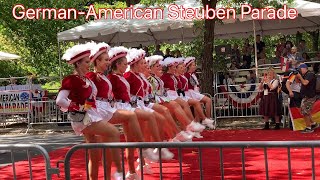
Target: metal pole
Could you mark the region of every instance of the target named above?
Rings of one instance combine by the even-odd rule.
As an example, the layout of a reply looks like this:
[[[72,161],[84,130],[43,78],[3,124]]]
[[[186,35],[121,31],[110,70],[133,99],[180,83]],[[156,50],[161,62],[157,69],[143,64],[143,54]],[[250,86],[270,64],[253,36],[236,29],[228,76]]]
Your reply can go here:
[[[253,25],[254,39],[254,52],[255,56],[254,54],[255,58],[255,68],[256,78],[259,79],[258,74],[258,63],[257,54],[256,39],[256,33],[255,22],[253,19]]]
[[[61,68],[62,70],[61,61],[61,54],[60,43],[58,39],[58,49],[59,63],[59,71],[60,83],[62,80],[62,73]]]

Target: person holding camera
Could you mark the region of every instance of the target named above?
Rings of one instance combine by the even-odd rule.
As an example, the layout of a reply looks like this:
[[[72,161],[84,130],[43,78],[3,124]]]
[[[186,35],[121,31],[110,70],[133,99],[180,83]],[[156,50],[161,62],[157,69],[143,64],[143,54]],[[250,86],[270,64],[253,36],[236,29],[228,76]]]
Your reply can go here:
[[[317,98],[316,97],[316,77],[314,73],[309,71],[308,70],[308,66],[305,64],[300,64],[298,68],[301,72],[296,75],[301,82],[301,95],[303,99],[302,98],[301,107],[301,114],[303,115],[305,123],[306,123],[306,128],[301,132],[304,133],[311,133],[315,131],[313,130],[319,127],[319,126],[320,125],[315,122],[313,122],[311,112],[314,104]]]
[[[270,117],[274,117],[276,122],[275,130],[279,130],[280,129],[280,125],[281,105],[280,100],[278,94],[278,90],[279,82],[276,78],[276,75],[273,68],[270,68],[266,74],[264,75],[263,79],[260,84],[259,89],[264,91],[263,92],[260,104],[260,114],[263,115],[264,119],[265,125],[263,129],[266,130],[270,129],[269,126],[269,119]]]

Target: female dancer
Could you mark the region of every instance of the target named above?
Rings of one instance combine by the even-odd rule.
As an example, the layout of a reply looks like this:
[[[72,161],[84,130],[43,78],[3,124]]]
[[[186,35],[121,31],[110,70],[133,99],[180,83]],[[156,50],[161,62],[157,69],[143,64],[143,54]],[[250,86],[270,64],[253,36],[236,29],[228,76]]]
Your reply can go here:
[[[161,76],[162,81],[164,82],[164,86],[167,90],[167,97],[171,100],[173,100],[179,104],[183,109],[188,117],[188,118],[193,120],[188,126],[187,124],[186,130],[196,132],[201,132],[201,131],[206,128],[198,122],[195,122],[195,121],[188,103],[181,98],[177,93],[178,89],[178,81],[174,74],[176,70],[176,58],[169,57],[163,60],[161,64],[164,68],[165,73]],[[202,137],[197,133],[194,135],[200,138]]]
[[[182,108],[178,103],[173,100],[170,100],[167,96],[166,91],[165,93],[164,83],[161,79],[162,73],[162,69],[160,64],[159,64],[163,59],[163,57],[158,55],[153,55],[155,56],[146,57],[147,62],[148,60],[148,65],[150,69],[150,74],[146,69],[145,73],[152,87],[151,97],[155,102],[160,104],[166,107],[170,110],[170,113],[174,115],[180,123],[182,127],[182,129],[186,130],[186,126],[190,124],[192,120],[187,116],[186,115]],[[182,131],[176,136],[178,137],[179,134],[185,133],[186,132]],[[179,142],[179,138],[172,139]]]
[[[195,74],[196,68],[195,58],[193,57],[187,57],[184,62],[186,70],[186,73],[184,74],[188,81],[188,90],[185,92],[187,97],[188,96],[191,97],[191,98],[199,101],[205,105],[206,115],[207,118],[212,120],[212,102],[210,98],[204,95],[199,92],[199,82]]]
[[[131,86],[137,88],[131,88],[131,94],[139,94],[137,95],[145,101],[140,104],[152,109],[155,111],[156,116],[164,116],[165,118],[163,122],[158,121],[159,127],[162,127],[162,132],[166,131],[170,138],[176,138],[175,135],[181,131],[177,126],[172,116],[171,115],[169,109],[161,105],[155,103],[151,103],[149,97],[149,92],[151,92],[151,85],[142,73],[147,70],[147,65],[146,61],[144,57],[145,53],[143,50],[131,49],[127,57],[128,57],[130,64],[130,71],[124,75],[128,81]],[[185,133],[182,133],[182,137],[179,137],[181,141],[190,141],[191,139],[189,135]],[[163,138],[162,140],[164,140],[164,136]]]
[[[97,91],[96,87],[92,81],[85,77],[85,75],[89,70],[90,61],[89,57],[90,53],[88,46],[82,44],[80,45],[76,45],[66,51],[62,58],[74,66],[75,73],[64,78],[56,100],[57,105],[61,107],[61,111],[68,112],[68,117],[71,121],[72,127],[76,134],[80,135],[83,134],[87,143],[93,142],[97,142],[96,136],[100,136],[101,140],[105,142],[120,142],[120,134],[116,127],[103,118],[99,113],[95,103]],[[92,180],[98,179],[98,164],[93,162],[99,161],[99,150],[89,150],[89,178]],[[120,161],[119,149],[114,148],[111,150],[113,158],[112,158],[116,165],[117,171],[113,176],[114,179],[122,179],[122,169]]]
[[[188,103],[189,105],[194,107],[196,115],[202,120],[202,124],[207,126],[212,129],[214,128],[213,121],[206,117],[203,111],[200,101],[193,99],[192,97],[186,96],[185,92],[188,91],[188,79],[184,76],[185,70],[185,65],[183,61],[184,60],[183,58],[179,58],[178,64],[176,69],[176,73],[178,82],[178,89],[181,93],[182,95]]]
[[[99,108],[99,113],[105,118],[103,119],[108,119],[110,123],[115,124],[121,123],[123,126],[125,137],[128,142],[138,141],[142,142],[144,140],[137,117],[135,113],[131,111],[124,110],[118,109],[113,108],[110,103],[113,103],[112,87],[111,83],[103,72],[105,72],[110,65],[108,53],[109,49],[109,45],[105,43],[99,43],[98,45],[92,44],[93,48],[92,47],[90,59],[94,66],[95,72],[89,72],[86,76],[94,82],[98,90],[96,103]],[[127,153],[128,159],[129,170],[129,174],[136,174],[134,164],[134,149],[130,148]],[[147,158],[153,160],[154,153],[150,150],[143,150],[143,155]],[[138,179],[138,177],[135,178]]]
[[[112,72],[108,76],[113,88],[113,92],[115,100],[115,107],[118,109],[123,109],[133,111],[135,112],[138,118],[142,132],[144,132],[144,123],[147,122],[149,129],[154,140],[160,142],[161,140],[155,116],[152,112],[143,110],[137,107],[137,102],[135,98],[131,96],[130,91],[131,87],[127,80],[123,77],[128,65],[126,57],[128,51],[127,48],[119,46],[121,47],[114,47],[110,49],[109,54]],[[152,173],[150,168],[147,163],[143,168],[145,173]],[[167,154],[162,153],[162,159],[171,159],[173,155]],[[157,161],[157,159],[152,161]],[[130,178],[130,173],[129,176]]]

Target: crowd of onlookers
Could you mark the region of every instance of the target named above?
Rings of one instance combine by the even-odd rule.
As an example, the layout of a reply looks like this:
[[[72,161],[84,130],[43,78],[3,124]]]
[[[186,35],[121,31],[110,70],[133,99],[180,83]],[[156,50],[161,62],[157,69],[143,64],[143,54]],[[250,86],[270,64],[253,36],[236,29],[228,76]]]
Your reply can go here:
[[[316,61],[320,61],[320,51],[316,53],[315,58],[310,58],[306,44],[306,40],[300,40],[298,45],[295,46],[292,42],[284,38],[280,38],[278,43],[275,47],[275,56],[271,58],[267,58],[266,52],[266,48],[273,48],[271,47],[266,47],[266,44],[261,40],[261,36],[257,35],[255,45],[254,45],[250,44],[248,39],[246,39],[241,49],[239,48],[238,44],[234,44],[231,50],[231,60],[227,67],[229,72],[222,75],[221,74],[219,79],[221,84],[234,84],[235,78],[239,77],[240,69],[247,69],[248,73],[246,76],[246,83],[256,83],[256,75],[254,71],[250,69],[255,67],[254,57],[255,53],[254,50],[254,46],[256,45],[257,49],[257,53],[258,67],[267,67],[263,65],[274,66],[279,66],[279,63],[281,63],[281,58],[287,58],[290,68],[297,68],[299,63],[306,62]],[[318,74],[320,63],[311,63],[306,65],[312,67],[314,72]]]

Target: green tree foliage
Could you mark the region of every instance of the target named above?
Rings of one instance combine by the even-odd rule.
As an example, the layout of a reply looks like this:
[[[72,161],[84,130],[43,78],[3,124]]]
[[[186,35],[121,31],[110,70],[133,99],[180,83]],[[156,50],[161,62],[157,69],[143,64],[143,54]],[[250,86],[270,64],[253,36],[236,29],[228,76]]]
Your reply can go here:
[[[7,39],[8,37],[15,47],[23,47],[23,51],[17,51],[16,53],[23,57],[24,65],[31,67],[28,70],[38,75],[42,75],[46,76],[51,75],[58,75],[59,70],[57,37],[56,36],[58,32],[63,31],[81,24],[85,23],[85,19],[81,18],[74,20],[50,20],[46,19],[32,20],[25,19],[21,20],[16,20],[13,16],[12,12],[14,4],[22,4],[26,8],[72,8],[81,9],[85,2],[85,1],[35,1],[21,0],[13,2],[1,0],[0,12],[1,12],[0,24],[5,28],[2,33]]]

